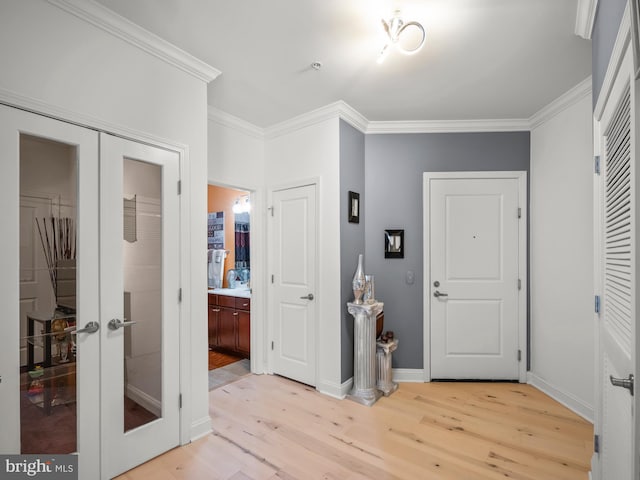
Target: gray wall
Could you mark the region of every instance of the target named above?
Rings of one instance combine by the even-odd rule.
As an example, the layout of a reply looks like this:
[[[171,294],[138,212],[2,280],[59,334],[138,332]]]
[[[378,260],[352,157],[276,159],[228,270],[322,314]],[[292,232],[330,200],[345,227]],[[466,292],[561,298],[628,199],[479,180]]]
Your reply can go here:
[[[432,171],[525,171],[529,174],[530,132],[508,132],[504,133],[377,134],[365,135],[365,188],[367,193],[364,205],[368,213],[366,227],[365,273],[375,275],[376,298],[384,302],[385,330],[393,330],[399,339],[399,347],[393,358],[393,368],[423,369],[423,172]],[[384,229],[405,229],[405,253],[403,259],[384,259]],[[408,271],[414,271],[415,281],[411,286],[405,280]]]
[[[364,177],[365,145],[365,135],[340,119],[340,201],[341,281],[341,378],[343,383],[353,376],[353,319],[347,310],[346,303],[353,300],[352,280],[357,264],[358,253],[365,254],[365,229],[364,216],[365,181]],[[348,191],[353,191],[360,194],[360,223],[348,223]]]
[[[592,37],[592,79],[593,105],[595,105],[602,86],[606,71],[616,38],[620,23],[627,1],[628,0],[599,0],[596,15]]]

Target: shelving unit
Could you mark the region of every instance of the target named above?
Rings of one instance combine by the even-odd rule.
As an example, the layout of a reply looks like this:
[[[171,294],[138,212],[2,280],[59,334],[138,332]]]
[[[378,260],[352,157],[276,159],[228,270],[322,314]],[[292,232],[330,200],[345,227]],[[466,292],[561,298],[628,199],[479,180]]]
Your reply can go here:
[[[34,312],[28,312],[27,317],[27,361],[26,370],[21,375],[20,381],[21,389],[32,403],[42,408],[45,415],[51,415],[53,406],[76,402],[76,365],[75,358],[70,354],[67,361],[61,361],[60,357],[54,356],[52,350],[52,341],[57,332],[52,332],[52,321],[59,319],[66,320],[70,327],[75,325],[75,314],[70,314]],[[36,347],[43,350],[43,361],[36,364],[42,368],[42,374],[35,376],[29,373],[36,371],[35,352]],[[37,325],[41,328],[36,333]]]
[[[20,388],[32,403],[43,409],[44,415],[51,415],[54,406],[76,402],[76,362],[69,362],[44,368],[41,376],[33,378],[26,372],[22,373],[20,377]],[[37,382],[41,388],[36,389],[33,384]]]

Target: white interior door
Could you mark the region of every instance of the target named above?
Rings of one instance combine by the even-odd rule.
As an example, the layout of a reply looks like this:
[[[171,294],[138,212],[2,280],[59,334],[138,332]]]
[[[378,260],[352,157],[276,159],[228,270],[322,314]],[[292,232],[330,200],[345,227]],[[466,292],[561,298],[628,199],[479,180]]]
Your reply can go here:
[[[102,417],[102,472],[104,478],[110,478],[166,451],[179,444],[179,327],[180,321],[179,298],[179,154],[101,133],[101,194],[100,223],[102,234],[100,256],[102,292],[100,306],[103,361],[101,367],[103,400]]]
[[[99,434],[100,420],[97,412],[100,405],[99,370],[100,339],[96,333],[87,332],[72,334],[74,321],[78,328],[99,320],[98,260],[96,254],[98,242],[98,135],[93,131],[0,105],[0,197],[3,207],[3,233],[0,237],[0,255],[3,273],[0,277],[0,297],[3,307],[1,327],[5,341],[0,349],[0,410],[2,414],[2,434],[0,438],[0,453],[79,453],[79,468],[84,478],[99,478]],[[28,226],[44,213],[47,226],[43,241],[58,258],[74,257],[77,266],[67,273],[76,279],[76,312],[72,315],[52,311],[50,302],[54,284],[49,275],[54,271],[44,267],[22,248],[45,250],[41,241]],[[29,202],[20,203],[20,194],[35,191],[47,192],[69,199],[68,212],[54,212],[53,218],[41,209],[29,207]],[[36,275],[45,277],[43,288],[33,288],[29,293],[32,299],[29,305],[21,305],[19,285],[33,276],[24,271],[32,268],[40,269]],[[34,333],[27,341],[20,329],[21,306],[26,308],[34,323]],[[34,358],[42,367],[20,367],[20,344],[34,350]],[[41,335],[54,320],[71,328],[54,337]],[[43,353],[47,337],[53,342],[51,354],[46,360]],[[72,231],[59,229],[61,225],[72,226]]]
[[[430,330],[429,346],[431,379],[520,379],[522,375],[520,362],[521,336],[524,326],[522,303],[526,302],[523,293],[525,274],[520,232],[525,220],[518,215],[524,210],[521,200],[521,191],[524,187],[524,173],[493,172],[485,173],[425,174],[425,209],[427,213],[428,234],[424,236],[428,244],[426,252],[429,268],[425,270],[425,307],[429,310]]]
[[[273,300],[272,313],[273,325],[274,373],[314,386],[316,382],[316,251],[316,185],[308,185],[273,192],[272,264],[273,280]]]
[[[597,195],[600,199],[600,239],[595,243],[600,246],[601,272],[602,304],[599,325],[599,376],[598,383],[600,390],[596,431],[600,438],[600,453],[596,460],[596,474],[602,479],[628,480],[638,478],[638,455],[636,451],[634,403],[633,391],[619,387],[633,385],[630,377],[636,374],[637,311],[636,306],[637,290],[635,278],[636,266],[635,234],[637,230],[637,196],[635,190],[637,184],[636,153],[634,129],[637,102],[632,77],[631,48],[628,48],[600,121],[601,172]]]

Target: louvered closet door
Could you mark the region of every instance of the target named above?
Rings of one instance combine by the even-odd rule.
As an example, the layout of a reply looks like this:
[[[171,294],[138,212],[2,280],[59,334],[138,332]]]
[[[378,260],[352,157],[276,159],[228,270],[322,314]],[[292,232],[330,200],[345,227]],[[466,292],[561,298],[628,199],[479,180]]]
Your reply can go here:
[[[633,397],[630,391],[613,385],[611,378],[624,379],[635,372],[635,271],[636,254],[635,249],[635,167],[632,134],[632,93],[630,89],[629,76],[620,75],[615,96],[609,101],[610,105],[603,115],[601,126],[603,153],[602,189],[603,203],[602,219],[603,235],[602,239],[603,267],[603,305],[600,323],[600,347],[601,354],[600,365],[602,393],[601,430],[602,447],[600,457],[603,479],[617,479],[622,480],[636,478],[634,472]]]

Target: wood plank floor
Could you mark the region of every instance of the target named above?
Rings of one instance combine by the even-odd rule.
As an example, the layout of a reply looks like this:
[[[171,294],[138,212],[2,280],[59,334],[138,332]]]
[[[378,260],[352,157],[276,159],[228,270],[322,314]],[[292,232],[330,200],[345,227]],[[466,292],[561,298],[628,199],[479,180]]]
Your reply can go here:
[[[250,375],[238,381],[210,392],[210,410],[214,433],[189,445],[175,449],[119,477],[123,480],[192,480],[209,479],[232,480],[292,480],[325,479],[329,480],[428,479],[482,480],[487,479],[554,480],[574,479],[587,480],[592,449],[592,425],[529,385],[502,383],[403,383],[392,396],[380,400],[372,407],[365,407],[347,400],[340,401],[318,393],[312,388],[276,376]]]

